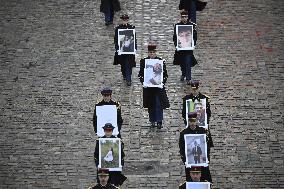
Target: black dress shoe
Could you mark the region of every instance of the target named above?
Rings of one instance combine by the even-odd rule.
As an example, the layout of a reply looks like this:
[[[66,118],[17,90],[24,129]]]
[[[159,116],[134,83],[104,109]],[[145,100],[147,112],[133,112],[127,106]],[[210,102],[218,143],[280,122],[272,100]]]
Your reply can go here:
[[[151,122],[151,128],[155,128],[156,127],[155,122]]]
[[[157,128],[160,129],[162,128],[162,122],[158,122],[157,124]]]
[[[128,81],[126,82],[127,86],[131,86],[131,81]]]

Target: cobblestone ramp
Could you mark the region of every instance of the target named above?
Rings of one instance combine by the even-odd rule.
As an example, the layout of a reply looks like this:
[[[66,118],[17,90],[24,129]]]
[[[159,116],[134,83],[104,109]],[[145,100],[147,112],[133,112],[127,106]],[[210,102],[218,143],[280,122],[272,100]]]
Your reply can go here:
[[[98,11],[100,0],[38,0],[0,0],[0,105],[1,109],[0,116],[0,188],[85,188],[94,183],[96,172],[93,157],[96,137],[92,127],[92,116],[95,103],[100,98],[99,91],[105,84],[114,88],[113,98],[121,101],[124,124],[122,130],[126,156],[124,171],[128,179],[121,189],[154,189],[159,188],[174,189],[185,180],[184,169],[178,153],[178,136],[183,127],[181,117],[181,99],[185,92],[186,85],[178,80],[180,72],[178,67],[172,65],[174,46],[172,41],[173,25],[179,20],[178,0],[121,0],[123,12],[128,13],[136,28],[138,43],[137,64],[141,57],[146,56],[146,43],[151,35],[158,39],[158,55],[166,59],[169,76],[167,87],[171,108],[165,111],[164,128],[160,131],[150,131],[146,110],[142,109],[142,87],[137,77],[139,67],[133,70],[133,84],[129,88],[122,80],[119,67],[112,65],[114,50],[113,40],[114,28],[104,26],[103,15]],[[284,188],[283,161],[283,36],[283,13],[284,1],[276,0],[267,1],[263,0],[207,0],[208,4],[205,10],[198,14],[198,46],[195,51],[199,64],[193,69],[193,78],[203,80],[201,90],[212,97],[212,109],[211,132],[216,146],[212,150],[210,166],[213,179],[213,188],[228,189],[265,188]],[[116,14],[114,22],[118,23],[120,14]]]

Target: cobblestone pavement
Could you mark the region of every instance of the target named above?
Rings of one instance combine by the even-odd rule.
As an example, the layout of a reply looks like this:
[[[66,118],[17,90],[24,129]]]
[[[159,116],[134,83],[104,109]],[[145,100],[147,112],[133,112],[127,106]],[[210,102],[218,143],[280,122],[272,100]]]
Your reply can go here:
[[[133,85],[129,87],[123,82],[118,67],[112,65],[114,51],[113,38],[113,26],[104,27],[103,16],[99,11],[99,0],[8,0],[0,0],[0,48],[1,52],[0,97],[1,116],[0,133],[0,188],[85,188],[95,181],[96,173],[93,157],[96,137],[92,127],[92,116],[95,103],[100,98],[99,91],[102,87],[108,85],[114,88],[114,99],[121,101],[124,121],[122,135],[125,145],[126,159],[124,173],[129,178],[121,188],[141,188],[145,189],[156,188],[174,189],[185,180],[184,169],[178,153],[178,141],[179,131],[183,128],[181,116],[181,98],[185,93],[186,84],[179,82],[180,68],[172,65],[174,46],[172,41],[173,25],[179,18],[178,9],[178,0],[128,0],[121,1],[123,12],[128,13],[137,29],[138,50],[137,61],[145,55],[146,45],[150,35],[156,36],[159,41],[158,45],[159,55],[167,60],[169,76],[167,87],[171,108],[165,111],[165,125],[162,131],[150,131],[146,111],[142,108],[142,87],[137,77],[139,67],[134,69]],[[215,144],[211,157],[210,167],[213,179],[213,188],[266,188],[284,188],[283,161],[283,46],[283,15],[284,0],[207,0],[208,4],[205,10],[198,13],[198,47],[194,51],[199,63],[194,69],[192,77],[203,81],[201,90],[212,97],[212,113],[211,130]],[[115,14],[115,23],[119,21],[119,14]]]

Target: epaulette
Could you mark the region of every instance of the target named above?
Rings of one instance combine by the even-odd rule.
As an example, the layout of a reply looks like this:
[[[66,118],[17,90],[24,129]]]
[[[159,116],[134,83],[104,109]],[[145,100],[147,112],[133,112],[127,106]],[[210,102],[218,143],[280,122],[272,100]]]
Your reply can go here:
[[[208,100],[209,104],[211,101],[211,97],[209,97],[209,96],[204,94],[204,95]]]
[[[188,22],[192,24],[195,26],[197,26],[197,24],[191,21]]]
[[[92,186],[87,189],[91,189],[95,186]]]
[[[121,109],[121,105],[119,101],[116,102],[115,100],[115,102],[118,104],[117,109]]]
[[[187,182],[185,180],[185,182],[179,185],[180,186],[181,186]]]

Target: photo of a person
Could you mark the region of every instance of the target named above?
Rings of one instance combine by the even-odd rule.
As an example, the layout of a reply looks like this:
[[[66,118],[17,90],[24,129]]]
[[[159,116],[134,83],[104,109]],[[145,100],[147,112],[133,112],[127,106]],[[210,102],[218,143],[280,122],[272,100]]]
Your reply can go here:
[[[161,88],[163,85],[162,81],[163,75],[163,64],[162,60],[154,59],[150,60],[150,59],[144,64],[146,64],[144,72],[145,76],[144,77],[144,85],[148,87],[157,87]]]
[[[135,54],[135,33],[134,29],[119,29],[118,32],[118,39],[119,51],[118,49],[119,54]]]
[[[206,108],[206,99],[195,99],[194,101],[191,99],[187,100],[186,101],[186,114],[190,113],[191,112],[195,112],[197,113],[197,117],[196,119],[197,121],[197,125],[206,129],[208,129],[207,119]],[[188,127],[188,118],[186,118],[187,124]]]
[[[185,151],[186,161],[185,163],[186,167],[197,166],[208,166],[208,164],[207,149],[206,134],[186,134],[185,136],[184,134],[185,144]]]
[[[193,34],[193,26],[191,25],[178,25],[176,26],[177,32],[177,50],[192,50],[194,49]]]
[[[202,154],[202,151],[199,144],[198,145],[196,141],[194,141],[194,145],[196,146],[192,149],[192,156],[193,154],[195,164],[200,163],[200,159]]]
[[[162,67],[161,64],[157,63],[155,65],[154,63],[153,70],[153,74],[154,72],[153,76],[149,81],[150,83],[154,85],[158,85],[161,84],[162,81],[161,80]]]
[[[203,107],[201,102],[197,102],[194,104],[195,108],[195,112],[197,112],[197,123],[200,127],[201,126],[205,125],[205,108]]]
[[[106,168],[110,170],[111,171],[120,171],[122,170],[121,153],[121,142],[120,138],[99,138],[99,161],[98,168]]]
[[[104,156],[104,160],[107,162],[109,162],[113,161],[113,150],[112,146],[109,150],[109,151],[105,157]]]

